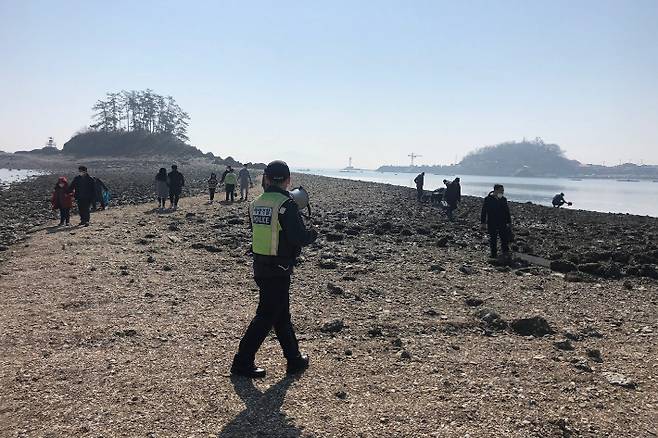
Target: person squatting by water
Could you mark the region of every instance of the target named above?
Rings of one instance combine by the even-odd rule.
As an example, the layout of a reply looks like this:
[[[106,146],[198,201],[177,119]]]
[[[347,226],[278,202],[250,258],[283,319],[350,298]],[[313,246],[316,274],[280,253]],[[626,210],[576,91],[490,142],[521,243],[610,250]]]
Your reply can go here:
[[[90,207],[96,195],[95,181],[88,173],[87,167],[83,166],[78,166],[79,174],[73,180],[67,189],[67,193],[73,193],[77,203],[80,217],[80,226],[89,226],[90,218]]]
[[[207,182],[208,186],[209,198],[209,202],[213,204],[216,188],[218,184],[218,180],[216,175],[213,171],[213,173],[211,173],[210,177]]]
[[[566,204],[571,207],[572,203],[565,200],[565,195],[564,193],[560,193],[558,194],[557,194],[553,197],[552,202],[553,207],[559,208],[560,207]]]
[[[155,178],[155,184],[156,196],[158,200],[158,209],[161,211],[165,209],[166,200],[169,196],[169,192],[168,177],[166,168],[160,168],[158,173]]]
[[[73,206],[73,198],[72,194],[68,192],[69,185],[66,176],[59,177],[58,181],[54,188],[51,199],[52,210],[60,210],[60,221],[59,226],[65,225],[70,226],[70,210]]]
[[[424,194],[424,182],[425,172],[421,172],[414,180],[415,185],[416,183],[417,195],[417,199],[419,202],[423,200],[422,199]]]
[[[238,176],[239,181],[240,185],[240,200],[247,200],[248,196],[249,188],[254,186],[248,169],[248,165],[244,164],[243,168],[239,171]]]
[[[252,242],[254,278],[259,288],[259,303],[254,317],[241,340],[231,368],[231,374],[253,378],[261,378],[265,376],[265,370],[255,365],[255,355],[273,327],[287,362],[287,374],[296,374],[305,370],[309,363],[308,356],[300,352],[290,315],[290,290],[291,277],[296,258],[301,254],[301,248],[315,241],[318,234],[314,229],[307,229],[300,214],[298,207],[287,190],[290,184],[290,170],[284,161],[275,161],[268,164],[264,172],[263,183],[265,189],[264,193],[253,201],[249,209],[253,237]]]
[[[223,174],[220,182],[225,184],[226,202],[233,202],[235,197],[235,189],[237,182],[237,176],[233,170],[232,166],[228,166]]]
[[[171,165],[171,172],[169,172],[168,177],[169,194],[170,202],[170,208],[177,209],[182,190],[185,184],[185,180],[183,174],[177,170],[177,165]]]
[[[496,258],[498,254],[497,247],[497,239],[500,238],[503,253],[507,256],[509,255],[509,242],[511,234],[511,216],[507,200],[504,196],[504,187],[500,184],[496,184],[493,189],[484,200],[481,213],[481,222],[482,228],[487,230],[490,238],[490,254],[491,258]]]

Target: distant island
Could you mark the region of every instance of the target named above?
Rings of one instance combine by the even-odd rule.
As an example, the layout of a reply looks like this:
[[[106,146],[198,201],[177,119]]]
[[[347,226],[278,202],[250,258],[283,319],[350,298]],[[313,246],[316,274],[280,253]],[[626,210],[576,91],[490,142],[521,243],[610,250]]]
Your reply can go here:
[[[92,124],[86,129],[73,135],[71,139],[65,142],[61,150],[57,149],[51,137],[45,147],[24,151],[16,151],[14,156],[55,159],[60,158],[88,159],[93,158],[143,158],[154,159],[163,158],[183,160],[195,158],[209,160],[215,164],[236,166],[242,164],[229,156],[224,159],[214,156],[211,152],[206,153],[188,143],[187,130],[190,117],[176,102],[172,96],[162,96],[149,89],[141,91],[125,91],[109,93],[93,105]],[[256,168],[265,168],[264,163],[247,163]]]
[[[564,151],[557,144],[545,144],[540,138],[532,141],[507,142],[496,145],[483,147],[471,152],[458,163],[453,165],[409,166],[386,165],[379,167],[376,171],[385,172],[424,172],[432,174],[447,175],[463,174],[467,175],[504,176],[526,177],[619,178],[658,179],[658,165],[640,165],[629,163],[613,166],[586,164],[566,158]]]

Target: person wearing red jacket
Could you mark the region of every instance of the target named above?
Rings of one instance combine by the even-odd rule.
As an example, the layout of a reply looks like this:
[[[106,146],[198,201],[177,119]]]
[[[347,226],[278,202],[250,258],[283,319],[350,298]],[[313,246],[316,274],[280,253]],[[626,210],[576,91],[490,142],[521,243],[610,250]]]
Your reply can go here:
[[[73,194],[68,192],[69,187],[67,178],[63,176],[59,177],[58,181],[54,188],[51,199],[52,209],[60,211],[60,221],[59,226],[65,225],[70,226],[70,210],[73,206]]]

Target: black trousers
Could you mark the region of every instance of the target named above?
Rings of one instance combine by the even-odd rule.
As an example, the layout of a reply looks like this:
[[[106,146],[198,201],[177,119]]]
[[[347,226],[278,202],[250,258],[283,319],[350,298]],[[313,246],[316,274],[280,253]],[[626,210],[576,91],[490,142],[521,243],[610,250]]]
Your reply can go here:
[[[80,217],[81,223],[89,223],[90,219],[90,212],[91,200],[79,199],[78,198],[77,203]]]
[[[488,231],[489,232],[490,242],[491,257],[493,258],[497,257],[498,250],[497,249],[497,243],[498,237],[500,237],[502,250],[504,254],[509,252],[508,237],[508,232],[507,228],[503,226],[504,227],[490,227]]]
[[[227,184],[225,185],[226,195],[226,201],[229,201],[229,197],[231,202],[233,202],[235,197],[235,185],[231,184]]]
[[[177,206],[179,199],[180,199],[181,191],[177,190],[170,190],[170,201],[172,205],[173,206]]]
[[[209,188],[209,198],[211,201],[214,200],[214,197],[216,189],[214,188]]]
[[[60,208],[60,224],[69,223],[70,221],[70,208]]]
[[[259,302],[256,314],[247,329],[239,345],[238,353],[235,358],[236,362],[250,367],[254,362],[257,352],[272,328],[274,328],[285,358],[289,360],[297,358],[300,354],[297,340],[291,320],[289,305],[290,276],[255,279],[259,289]]]
[[[421,201],[424,193],[423,186],[417,186],[417,200],[420,201]]]

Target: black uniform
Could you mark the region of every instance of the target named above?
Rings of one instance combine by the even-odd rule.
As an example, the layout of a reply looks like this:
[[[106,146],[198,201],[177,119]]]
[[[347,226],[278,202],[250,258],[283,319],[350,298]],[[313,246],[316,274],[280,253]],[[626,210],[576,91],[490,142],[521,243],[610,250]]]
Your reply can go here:
[[[446,189],[444,193],[444,198],[447,204],[447,215],[450,221],[454,220],[453,212],[457,209],[457,205],[461,200],[461,188],[459,180],[455,178],[455,180],[448,184]]]
[[[509,238],[511,231],[511,217],[507,201],[505,197],[498,198],[492,191],[484,200],[481,215],[481,223],[486,224],[490,238],[491,257],[494,258],[497,256],[497,238],[500,237],[502,249],[504,253],[509,253]]]
[[[94,201],[96,194],[96,186],[94,178],[85,173],[84,175],[79,175],[74,178],[68,189],[69,193],[73,192],[77,203],[81,222],[81,224],[88,224],[90,220],[90,204]]]
[[[173,169],[168,175],[169,192],[170,198],[170,202],[173,207],[177,206],[180,196],[182,192],[182,189],[185,184],[184,176],[177,169]]]
[[[282,230],[279,234],[279,243],[277,256],[265,256],[254,254],[253,268],[255,280],[259,288],[259,303],[256,313],[240,343],[238,351],[233,363],[246,368],[253,366],[256,353],[273,327],[286,358],[290,361],[299,357],[300,353],[293,327],[289,307],[289,292],[291,277],[296,258],[300,255],[302,247],[311,243],[317,238],[317,232],[313,230],[307,230],[303,222],[297,206],[291,198],[284,203],[279,213],[279,220]],[[288,196],[288,192],[275,186],[271,186],[266,189],[267,192],[278,192]]]

